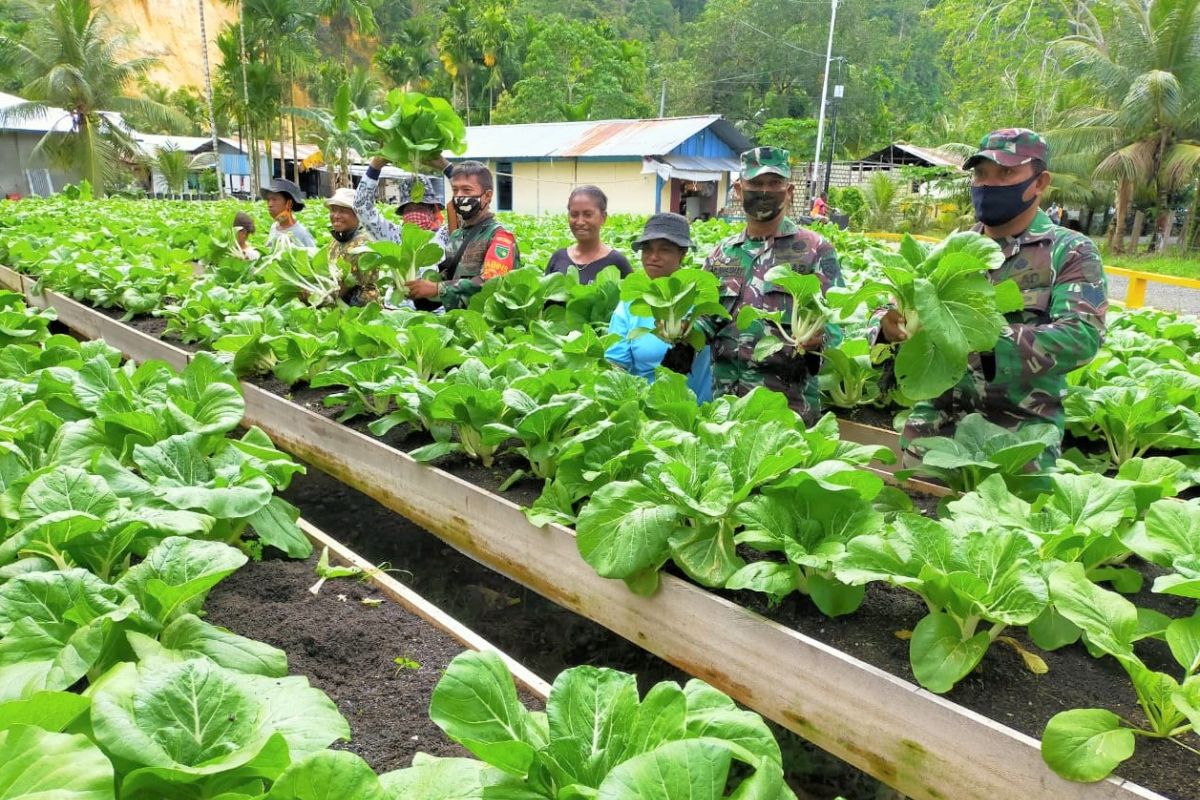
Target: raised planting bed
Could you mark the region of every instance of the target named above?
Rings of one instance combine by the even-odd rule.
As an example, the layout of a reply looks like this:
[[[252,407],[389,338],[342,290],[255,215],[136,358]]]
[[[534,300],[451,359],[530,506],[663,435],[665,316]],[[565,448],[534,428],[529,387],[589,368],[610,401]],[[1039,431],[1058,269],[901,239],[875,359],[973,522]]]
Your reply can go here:
[[[713,685],[834,754],[916,798],[1053,797],[1057,798],[1162,797],[1129,781],[1114,779],[1094,784],[1076,784],[1059,779],[1043,765],[1036,739],[938,696],[820,641],[671,575],[665,575],[660,590],[650,598],[633,595],[619,582],[602,579],[580,559],[570,530],[559,527],[533,528],[516,504],[443,471],[418,464],[405,453],[247,383],[246,422],[263,428],[281,446],[425,527],[461,551],[565,607],[591,619]],[[64,323],[75,327],[82,316],[89,328],[110,341],[127,341],[131,358],[143,359],[156,356],[138,349],[142,337],[128,337],[128,327],[50,292],[41,301],[57,308]],[[1196,783],[1181,787],[1167,764],[1155,763],[1143,773],[1177,796],[1197,796]]]
[[[358,754],[379,773],[409,766],[417,751],[448,757],[469,755],[430,720],[428,712],[432,691],[451,660],[465,649],[497,651],[521,687],[526,704],[541,707],[550,686],[461,623],[321,531],[302,521],[300,526],[317,548],[313,556],[303,561],[268,558],[249,563],[224,581],[210,594],[206,606],[207,620],[286,651],[291,673],[303,675],[330,696],[351,725],[352,740],[335,746]],[[327,581],[316,596],[308,591],[316,580],[315,566],[321,547],[330,547],[330,562],[362,567],[369,570],[362,579],[346,578]]]

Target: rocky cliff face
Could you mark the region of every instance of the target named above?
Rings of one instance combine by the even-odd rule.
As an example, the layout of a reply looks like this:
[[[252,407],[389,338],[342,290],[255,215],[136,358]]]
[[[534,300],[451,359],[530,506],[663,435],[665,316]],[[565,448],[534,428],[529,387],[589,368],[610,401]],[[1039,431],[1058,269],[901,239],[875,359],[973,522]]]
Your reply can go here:
[[[203,2],[209,45],[209,57],[215,71],[220,56],[214,40],[226,23],[237,21],[237,5],[227,5],[219,0],[101,0],[98,4],[114,25],[129,32],[139,46],[136,54],[156,56],[161,62],[151,74],[151,79],[168,87],[193,86],[201,90],[205,87],[200,37],[199,2]]]

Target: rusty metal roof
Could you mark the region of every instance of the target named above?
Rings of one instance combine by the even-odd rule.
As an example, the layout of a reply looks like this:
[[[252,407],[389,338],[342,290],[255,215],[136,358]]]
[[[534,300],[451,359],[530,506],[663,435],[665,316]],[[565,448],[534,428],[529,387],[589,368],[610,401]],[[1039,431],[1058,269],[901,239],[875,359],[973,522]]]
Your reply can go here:
[[[617,120],[481,126],[468,127],[466,135],[467,150],[463,158],[480,159],[534,158],[539,159],[570,158],[638,157],[666,155],[693,136],[710,128],[737,153],[752,147],[748,139],[719,115],[702,116],[639,120]]]

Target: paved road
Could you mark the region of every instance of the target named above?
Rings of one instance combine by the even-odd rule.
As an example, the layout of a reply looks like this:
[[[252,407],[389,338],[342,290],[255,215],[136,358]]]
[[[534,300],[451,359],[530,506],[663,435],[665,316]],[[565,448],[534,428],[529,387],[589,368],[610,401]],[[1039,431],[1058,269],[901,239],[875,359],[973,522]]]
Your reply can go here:
[[[1146,305],[1160,309],[1200,315],[1200,290],[1189,289],[1154,283],[1148,283],[1146,295]],[[1126,295],[1128,278],[1108,275],[1109,295],[1112,300],[1123,301]]]

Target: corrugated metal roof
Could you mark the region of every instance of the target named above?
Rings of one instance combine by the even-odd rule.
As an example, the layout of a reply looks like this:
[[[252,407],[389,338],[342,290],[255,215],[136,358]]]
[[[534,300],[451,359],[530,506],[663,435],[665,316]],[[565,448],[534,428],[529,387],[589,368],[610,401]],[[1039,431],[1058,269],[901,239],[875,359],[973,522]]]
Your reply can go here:
[[[927,148],[905,143],[894,143],[861,159],[855,163],[872,164],[910,164],[914,162],[923,162],[931,166],[945,166],[959,168],[963,162],[963,158],[955,154],[933,148]]]
[[[31,116],[12,117],[7,114],[8,109],[27,102],[24,98],[0,92],[0,130],[22,131],[44,133],[52,130],[65,133],[72,131],[72,122],[70,114],[62,109],[50,107]]]
[[[211,148],[211,138],[186,136],[145,134],[135,134],[135,140],[144,154],[152,156],[165,147],[172,146],[177,149],[190,153],[194,153],[205,147]]]
[[[664,156],[694,135],[710,127],[736,151],[749,149],[750,143],[735,127],[718,115],[641,120],[617,120],[482,126],[469,127],[466,134],[467,150],[463,157],[477,160],[520,158],[587,158]]]

